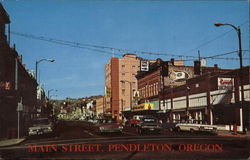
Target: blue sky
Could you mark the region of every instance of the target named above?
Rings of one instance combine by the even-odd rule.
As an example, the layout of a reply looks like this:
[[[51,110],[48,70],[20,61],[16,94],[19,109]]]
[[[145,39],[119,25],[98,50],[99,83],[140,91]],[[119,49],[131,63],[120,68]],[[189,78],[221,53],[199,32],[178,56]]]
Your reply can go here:
[[[217,22],[234,24],[241,27],[242,37],[242,48],[249,51],[249,2],[245,1],[167,1],[160,0],[156,1],[142,0],[138,1],[108,0],[106,1],[96,0],[0,0],[3,5],[10,16],[11,22],[11,31],[63,40],[95,45],[134,50],[187,56],[198,56],[198,50],[200,50],[201,56],[205,57],[237,50],[238,48],[238,41],[236,32],[230,26],[216,27],[213,24]],[[104,94],[105,74],[104,66],[105,67],[112,55],[79,48],[75,48],[68,46],[28,38],[11,34],[11,45],[16,44],[16,48],[19,53],[23,55],[23,62],[29,70],[35,70],[35,61],[40,59],[47,58],[56,59],[54,63],[43,62],[39,64],[40,83],[43,84],[46,91],[50,89],[57,89],[57,95],[56,99],[62,99],[66,97],[72,97],[76,98],[100,94]],[[214,59],[212,60],[207,60],[207,65],[211,66],[216,63],[222,68],[239,68],[239,61],[233,60],[222,60]],[[172,56],[159,56],[142,54],[138,54],[138,56],[151,59],[161,58],[168,61]],[[223,56],[225,57],[238,58],[237,54]],[[249,59],[249,52],[244,52],[244,58]],[[193,61],[187,61],[185,65],[193,65]],[[249,65],[249,60],[244,60],[244,65]]]

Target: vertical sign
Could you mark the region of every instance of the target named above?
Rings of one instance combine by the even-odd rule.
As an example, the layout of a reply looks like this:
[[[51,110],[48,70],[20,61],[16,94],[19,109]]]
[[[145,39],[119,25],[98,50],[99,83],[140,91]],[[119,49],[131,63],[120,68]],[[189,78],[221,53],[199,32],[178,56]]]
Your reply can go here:
[[[149,69],[149,62],[146,60],[141,60],[141,71],[148,71]]]

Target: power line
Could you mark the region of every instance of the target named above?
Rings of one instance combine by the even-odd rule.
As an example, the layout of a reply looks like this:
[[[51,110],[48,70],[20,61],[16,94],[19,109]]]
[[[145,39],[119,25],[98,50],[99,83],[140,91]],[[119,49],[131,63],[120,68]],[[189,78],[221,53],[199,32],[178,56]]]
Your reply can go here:
[[[41,36],[37,36],[29,34],[19,33],[21,32],[16,32],[12,31],[11,33],[15,35],[22,36],[28,38],[36,39],[41,40],[47,41],[50,42],[62,44],[72,46],[70,45],[76,46],[80,46],[78,47],[85,46],[83,47],[87,49],[86,46],[95,48],[104,49],[115,50],[119,52],[123,52],[127,53],[130,52],[144,54],[153,55],[162,56],[175,57],[192,58],[196,58],[195,56],[191,56],[181,55],[174,54],[156,53],[144,51],[141,51],[128,49],[124,49],[111,47],[95,45],[86,44],[77,42],[68,41],[55,39],[53,38],[48,38]],[[87,48],[89,49],[91,48]],[[109,53],[110,55],[110,52]]]
[[[203,43],[194,48],[184,52],[183,54],[196,50],[214,41],[224,36],[234,30],[235,29],[232,29],[228,31],[219,35],[214,38]],[[250,21],[245,21],[244,23],[240,24],[240,26],[244,25]]]
[[[21,33],[11,31],[12,34],[24,37],[33,39],[45,41],[58,44],[64,45],[76,48],[80,48],[107,54],[114,55],[123,56],[123,54],[114,53],[115,50],[119,52],[123,52],[122,51],[126,53],[130,52],[144,54],[161,56],[176,57],[180,58],[180,59],[185,58],[187,59],[182,61],[189,61],[197,59],[197,57],[195,56],[189,56],[172,54],[154,53],[150,52],[133,50],[127,49],[123,49],[110,47],[94,45],[79,43],[80,42],[76,42],[61,40],[52,38],[48,38],[41,36],[36,36],[34,35]],[[234,53],[239,51],[231,51],[233,52],[225,53],[208,57],[201,57],[207,59],[233,60],[240,60],[237,58],[214,58],[216,57]],[[108,51],[105,49],[108,49],[112,51]],[[191,58],[193,59],[188,59]],[[245,49],[244,51],[246,51]],[[97,48],[99,49],[96,49]]]
[[[21,36],[28,38],[37,39],[37,40],[41,40],[49,42],[58,44],[65,45],[73,47],[78,48],[86,49],[99,52],[110,54],[114,54],[113,53],[106,51],[96,49],[92,48],[85,47],[73,44],[71,44],[66,41],[58,40],[50,38],[46,38],[41,36],[37,36],[25,34],[16,32],[10,32],[13,34]]]
[[[233,51],[225,53],[214,55],[215,56],[204,57],[202,57],[207,59],[216,57],[223,56],[235,53],[236,53],[240,52],[237,50],[235,51]],[[249,52],[249,50],[242,50],[242,52]]]

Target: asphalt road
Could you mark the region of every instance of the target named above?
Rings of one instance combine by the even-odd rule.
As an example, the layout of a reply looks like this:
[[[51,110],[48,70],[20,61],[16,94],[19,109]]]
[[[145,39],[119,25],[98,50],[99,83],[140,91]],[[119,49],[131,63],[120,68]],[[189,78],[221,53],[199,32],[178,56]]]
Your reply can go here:
[[[0,159],[29,159],[33,158],[40,159],[100,159],[195,159],[248,159],[250,155],[249,150],[249,139],[241,138],[222,137],[214,135],[206,134],[183,132],[167,132],[165,131],[160,134],[153,134],[139,135],[135,132],[135,128],[127,127],[124,130],[123,134],[107,134],[101,135],[94,132],[92,127],[82,122],[66,122],[60,124],[58,130],[61,133],[55,137],[36,137],[28,139],[18,146],[13,146],[4,148],[0,148]]]

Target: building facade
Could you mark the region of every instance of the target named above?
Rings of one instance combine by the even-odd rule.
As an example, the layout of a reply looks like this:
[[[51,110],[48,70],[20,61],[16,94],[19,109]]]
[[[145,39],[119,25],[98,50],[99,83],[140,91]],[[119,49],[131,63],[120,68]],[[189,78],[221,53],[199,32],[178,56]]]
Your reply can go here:
[[[99,117],[103,116],[104,110],[104,97],[103,96],[96,99],[96,113],[97,117]]]
[[[133,95],[134,91],[137,91],[137,81],[136,77],[135,77],[140,68],[140,58],[139,58],[134,54],[126,54],[120,59],[116,57],[111,58],[110,62],[106,65],[105,70],[106,74],[105,81],[105,86],[106,90],[105,97],[105,101],[104,99],[105,104],[104,111],[106,115],[110,115],[114,118],[121,118],[121,112],[131,110],[131,106],[134,102],[133,99]]]
[[[192,108],[192,111],[187,112],[187,108],[195,106],[199,105],[200,101],[204,101],[204,98],[198,102],[187,100],[187,97],[195,98],[190,94],[193,94],[194,89],[191,90],[191,86],[187,85],[189,84],[191,79],[198,79],[202,77],[206,74],[220,74],[232,71],[232,70],[218,68],[218,64],[212,67],[200,66],[200,64],[195,61],[193,66],[185,66],[183,61],[171,59],[170,61],[162,61],[161,59],[157,59],[155,63],[149,63],[149,71],[139,72],[137,76],[138,82],[138,87],[140,98],[138,102],[138,105],[134,105],[132,111],[132,115],[141,114],[149,114],[157,116],[167,121],[178,121],[187,120],[194,117],[202,123],[209,121],[208,116],[208,110],[203,110],[199,108]],[[196,85],[207,86],[208,82],[204,78],[200,81],[204,84],[198,84]],[[199,96],[203,97],[206,93],[203,93]],[[196,92],[200,92],[200,90],[196,88]],[[194,109],[198,110],[195,113]]]
[[[146,114],[142,112],[146,110],[148,115],[150,111],[151,113],[149,114],[156,114],[156,112],[161,111],[166,111],[161,107],[163,107],[160,103],[159,98],[160,100],[160,93],[166,88],[177,86],[184,84],[186,80],[195,76],[194,71],[194,67],[190,66],[184,66],[184,65],[183,61],[176,61],[172,59],[170,60],[172,61],[164,61],[160,59],[155,60],[157,61],[153,61],[153,63],[149,63],[149,70],[147,71],[140,71],[136,77],[137,77],[138,83],[139,97],[138,105],[133,106],[133,114]]]
[[[160,100],[162,105],[165,106],[166,111],[169,113],[169,120],[172,121],[179,122],[185,120],[194,120],[198,123],[203,123],[220,125],[224,129],[228,130],[232,130],[233,124],[237,124],[238,131],[243,131],[243,127],[249,129],[250,121],[250,117],[249,106],[250,96],[249,67],[244,67],[242,72],[238,69],[225,72],[210,72],[194,78],[188,79],[185,84],[177,87],[165,89],[161,94]],[[242,101],[241,89],[240,85],[241,80],[240,76],[243,75],[243,85],[244,101]]]
[[[0,137],[16,138],[18,133],[17,128],[17,123],[18,111],[20,115],[20,133],[20,137],[26,134],[28,126],[29,126],[35,109],[36,103],[36,99],[37,83],[33,76],[29,72],[22,63],[22,56],[18,55],[17,51],[9,45],[9,39],[5,34],[5,25],[10,23],[9,17],[0,2],[0,65]]]

